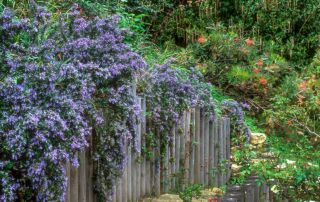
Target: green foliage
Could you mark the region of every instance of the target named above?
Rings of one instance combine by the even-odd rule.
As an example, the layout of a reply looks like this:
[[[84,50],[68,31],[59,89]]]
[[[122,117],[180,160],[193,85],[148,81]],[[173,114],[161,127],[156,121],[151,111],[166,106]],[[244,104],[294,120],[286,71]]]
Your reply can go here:
[[[192,200],[192,198],[199,198],[201,196],[201,192],[202,186],[198,184],[193,184],[186,186],[183,190],[179,192],[179,197],[185,202],[191,202]]]
[[[292,135],[289,139],[285,139],[274,136],[268,138],[271,153],[272,151],[276,158],[265,160],[252,165],[252,169],[258,172],[263,179],[274,179],[277,183],[278,194],[283,196],[292,201],[299,199],[305,201],[314,200],[318,201],[320,199],[318,195],[319,191],[320,161],[319,162],[320,157],[319,146],[312,146],[312,143],[306,138],[300,136]]]

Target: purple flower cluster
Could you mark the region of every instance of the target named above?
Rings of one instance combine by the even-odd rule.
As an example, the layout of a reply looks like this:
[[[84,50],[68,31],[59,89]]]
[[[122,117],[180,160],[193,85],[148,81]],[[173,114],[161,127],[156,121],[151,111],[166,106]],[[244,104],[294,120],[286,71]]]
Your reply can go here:
[[[145,83],[140,85],[144,86],[143,93],[146,97],[148,113],[152,122],[152,126],[147,129],[151,132],[157,130],[159,133],[157,137],[162,145],[170,144],[172,139],[172,130],[174,125],[177,124],[181,116],[185,110],[195,107],[200,107],[214,119],[215,111],[214,107],[215,105],[210,92],[211,85],[202,81],[203,78],[201,74],[193,69],[188,72],[170,67],[171,60],[167,62],[167,63],[150,68],[144,73],[141,79]]]
[[[75,166],[79,165],[76,153],[88,147],[88,140],[94,126],[97,130],[96,139],[96,159],[100,167],[96,177],[101,182],[97,185],[97,190],[110,189],[115,179],[122,172],[110,172],[110,170],[121,171],[125,161],[124,150],[124,139],[134,140],[135,136],[134,129],[136,122],[136,117],[140,111],[136,104],[132,86],[136,71],[144,67],[145,63],[140,56],[130,50],[128,46],[123,43],[123,32],[117,28],[117,18],[104,19],[97,17],[90,19],[80,15],[75,5],[67,18],[61,17],[58,24],[50,24],[50,14],[40,7],[36,7],[34,17],[30,19],[18,19],[10,9],[5,9],[0,16],[1,57],[0,78],[0,191],[0,201],[12,201],[21,197],[25,200],[38,201],[50,201],[55,200],[64,201],[64,194],[66,187],[65,163],[69,161]],[[101,195],[106,198],[106,193]]]
[[[244,103],[240,103],[236,101],[232,100],[227,100],[222,103],[222,108],[227,115],[233,119],[234,119],[235,128],[236,132],[240,134],[245,136],[246,141],[249,142],[251,134],[251,132],[249,128],[245,123],[244,119],[244,115],[243,108],[250,108],[250,106],[248,104]]]

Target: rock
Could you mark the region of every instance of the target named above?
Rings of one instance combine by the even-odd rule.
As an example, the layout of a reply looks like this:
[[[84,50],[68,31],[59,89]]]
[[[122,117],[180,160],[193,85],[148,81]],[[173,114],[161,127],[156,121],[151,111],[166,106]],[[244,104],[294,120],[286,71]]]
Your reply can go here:
[[[232,163],[231,168],[232,172],[236,173],[239,172],[242,167],[241,165],[233,164]]]
[[[272,152],[265,152],[261,154],[261,157],[264,158],[274,158],[275,156],[276,155]]]
[[[266,135],[263,133],[252,133],[250,139],[250,143],[254,145],[259,145],[263,144],[266,140]]]

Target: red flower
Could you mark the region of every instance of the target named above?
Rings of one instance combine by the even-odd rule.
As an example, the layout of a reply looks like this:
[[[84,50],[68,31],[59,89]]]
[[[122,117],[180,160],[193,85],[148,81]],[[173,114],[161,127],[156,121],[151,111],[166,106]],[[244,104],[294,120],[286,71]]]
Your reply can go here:
[[[206,38],[202,36],[201,35],[198,39],[198,43],[202,44],[206,42]]]
[[[251,46],[254,45],[254,41],[250,38],[249,38],[245,40],[247,46]]]
[[[257,63],[255,64],[260,67],[263,66],[264,63],[262,59],[259,59]]]
[[[260,69],[256,68],[255,69],[254,67],[253,72],[256,74],[260,73]]]
[[[265,77],[261,77],[259,80],[259,83],[264,86],[267,85],[267,79]]]

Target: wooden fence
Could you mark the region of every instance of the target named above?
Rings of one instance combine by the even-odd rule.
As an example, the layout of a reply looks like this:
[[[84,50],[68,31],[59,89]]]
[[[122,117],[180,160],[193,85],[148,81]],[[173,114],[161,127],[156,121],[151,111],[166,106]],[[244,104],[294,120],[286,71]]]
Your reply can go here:
[[[145,145],[145,139],[147,123],[145,116],[143,116],[141,122],[136,128],[138,136],[137,137],[138,152],[132,152],[130,147],[127,148],[127,163],[124,169],[123,176],[117,183],[114,189],[114,193],[112,197],[112,201],[119,202],[136,201],[146,196],[152,195],[156,196],[189,184],[197,183],[207,186],[220,186],[225,184],[230,176],[230,171],[228,161],[230,157],[230,122],[229,118],[219,118],[214,121],[210,121],[208,116],[203,113],[201,109],[197,108],[184,112],[182,117],[179,122],[174,128],[173,132],[172,147],[166,146],[166,154],[160,161],[160,147],[154,149],[155,157],[150,160],[140,155],[142,149]],[[92,188],[93,163],[91,160],[91,149],[87,151],[79,154],[80,162],[80,167],[76,169],[67,164],[68,188],[66,196],[66,201],[70,202],[85,201],[89,202],[96,201]],[[146,112],[146,104],[144,99],[139,99],[143,112]]]

